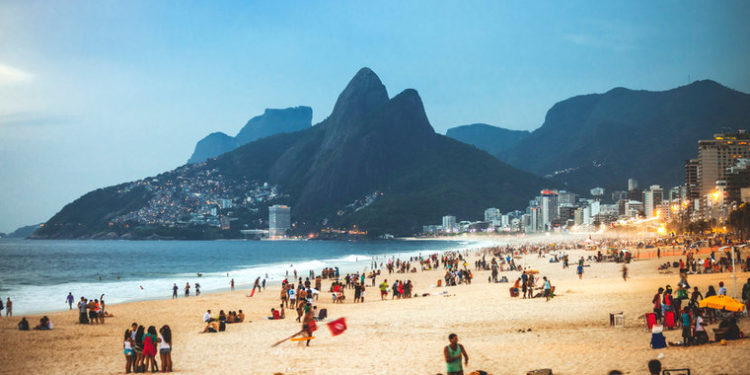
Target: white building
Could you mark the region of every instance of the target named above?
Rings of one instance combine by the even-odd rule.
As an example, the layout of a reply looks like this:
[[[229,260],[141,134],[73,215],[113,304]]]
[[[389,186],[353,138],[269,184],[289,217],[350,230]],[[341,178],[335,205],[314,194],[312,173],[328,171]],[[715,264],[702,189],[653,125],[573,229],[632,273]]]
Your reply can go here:
[[[443,232],[454,232],[456,229],[456,220],[455,216],[447,215],[448,216],[443,216],[442,221]]]
[[[656,213],[663,199],[663,192],[662,188],[658,185],[652,185],[649,189],[643,192],[644,202],[644,211],[646,218],[651,218],[656,217]]]
[[[501,214],[498,208],[489,208],[485,210],[484,215],[484,221],[489,222],[490,222],[495,226],[499,226],[501,223]]]

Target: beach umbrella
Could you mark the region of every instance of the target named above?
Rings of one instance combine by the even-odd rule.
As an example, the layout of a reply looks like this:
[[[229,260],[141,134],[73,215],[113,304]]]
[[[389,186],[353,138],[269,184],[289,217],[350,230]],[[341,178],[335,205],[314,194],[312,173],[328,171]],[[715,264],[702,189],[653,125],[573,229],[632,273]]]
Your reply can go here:
[[[533,269],[529,269],[531,270],[526,270],[527,273],[534,274],[538,274],[539,272],[539,270]]]
[[[730,311],[735,312],[740,312],[744,310],[744,304],[737,300],[727,296],[721,295],[714,296],[708,297],[699,302],[699,308],[710,308],[714,309]]]

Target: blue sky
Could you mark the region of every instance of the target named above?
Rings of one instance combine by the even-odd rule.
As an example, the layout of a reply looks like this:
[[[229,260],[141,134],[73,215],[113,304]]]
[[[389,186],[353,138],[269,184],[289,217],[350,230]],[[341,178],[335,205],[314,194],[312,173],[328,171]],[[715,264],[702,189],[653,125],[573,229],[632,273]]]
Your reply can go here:
[[[618,86],[636,89],[665,90],[699,79],[712,79],[742,92],[750,92],[750,2],[730,1],[599,2],[413,1],[342,2],[326,1],[130,1],[124,2],[7,0],[0,2],[0,232],[47,220],[67,203],[93,189],[153,175],[185,163],[197,141],[214,130],[235,135],[244,123],[267,107],[312,106],[315,123],[329,115],[338,94],[357,70],[367,65],[380,76],[392,96],[407,88],[418,89],[433,127],[440,133],[455,125],[482,122],[514,129],[535,129],[542,124],[546,111],[556,102],[575,95],[602,92]]]

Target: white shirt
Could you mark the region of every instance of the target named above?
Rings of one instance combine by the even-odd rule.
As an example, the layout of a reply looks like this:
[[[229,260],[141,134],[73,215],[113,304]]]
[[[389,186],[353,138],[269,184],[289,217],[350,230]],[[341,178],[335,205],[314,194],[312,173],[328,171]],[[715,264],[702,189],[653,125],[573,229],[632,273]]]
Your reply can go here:
[[[210,312],[209,314],[208,312],[204,314],[203,319],[204,322],[208,322],[208,321],[211,317]]]
[[[695,327],[696,332],[703,331],[704,331],[704,327],[702,326],[703,322],[703,321],[702,317],[698,316],[697,316],[696,320]]]
[[[719,290],[718,294],[721,295],[726,295],[726,293],[727,291],[725,287],[721,287]]]
[[[161,334],[159,334],[160,344],[160,349],[168,349],[172,347],[166,342]]]

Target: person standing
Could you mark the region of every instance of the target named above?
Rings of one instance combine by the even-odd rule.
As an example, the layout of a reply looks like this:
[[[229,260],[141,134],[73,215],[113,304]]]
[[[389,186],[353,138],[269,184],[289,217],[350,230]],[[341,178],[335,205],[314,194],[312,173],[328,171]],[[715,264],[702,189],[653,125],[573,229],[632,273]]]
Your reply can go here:
[[[235,287],[235,282],[233,278],[232,278],[230,282],[230,290],[233,291],[234,291]]]
[[[579,260],[579,265],[577,266],[577,270],[576,272],[580,280],[581,278],[582,280],[583,269],[583,265],[582,258],[580,262]]]
[[[81,296],[81,299],[78,304],[79,312],[79,323],[82,324],[88,324],[87,310],[88,304],[85,298]]]
[[[746,306],[747,304],[748,311],[750,311],[750,278],[748,278],[747,283],[743,285],[742,292],[742,298],[745,302]],[[750,269],[747,270],[750,271]]]
[[[175,282],[174,284],[173,282],[173,290],[172,299],[176,299],[178,296],[178,289],[179,289]]]
[[[184,295],[185,297],[189,297],[190,287],[189,282],[186,282],[185,288],[184,291]]]
[[[69,292],[68,296],[67,296],[66,300],[69,305],[69,310],[72,310],[72,305],[74,301],[74,295],[73,297],[72,292]]]
[[[0,317],[2,317],[2,311],[4,308],[1,297],[0,300]]]
[[[444,356],[446,363],[446,371],[448,375],[463,375],[463,366],[460,358],[463,356],[465,364],[468,364],[469,357],[463,345],[458,344],[458,336],[454,333],[452,333],[448,336],[450,344],[444,348]]]
[[[546,297],[546,301],[550,301],[549,300],[551,296],[551,287],[550,282],[547,278],[546,276],[543,277],[544,281],[544,296]]]
[[[12,308],[13,304],[9,297],[7,297],[6,304],[5,309],[6,307],[6,317],[8,317],[12,316]]]

